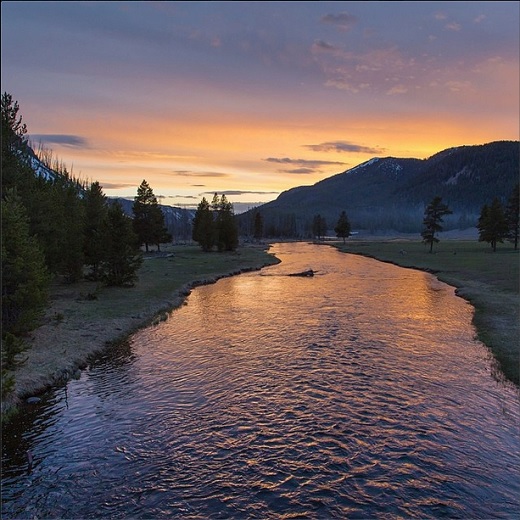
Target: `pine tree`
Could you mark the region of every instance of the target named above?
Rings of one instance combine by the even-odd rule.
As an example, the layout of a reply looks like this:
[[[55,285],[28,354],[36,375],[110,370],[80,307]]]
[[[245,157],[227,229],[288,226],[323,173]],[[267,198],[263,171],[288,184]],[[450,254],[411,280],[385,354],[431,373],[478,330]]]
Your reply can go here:
[[[217,245],[219,251],[235,251],[238,245],[238,227],[235,221],[233,207],[224,194],[223,194],[219,200],[216,220],[217,236]]]
[[[489,242],[494,252],[496,252],[497,242],[502,243],[505,238],[507,238],[509,229],[502,205],[499,199],[495,197],[490,206],[486,205],[482,206],[481,214],[478,221],[477,227],[479,231],[479,241]]]
[[[1,176],[2,194],[8,190],[16,188],[17,194],[21,197],[25,205],[25,195],[32,187],[32,181],[34,181],[34,171],[29,167],[28,156],[28,148],[26,135],[27,131],[26,125],[22,121],[22,116],[18,114],[19,110],[18,102],[14,102],[11,95],[4,93],[1,98],[1,112],[2,120],[1,141],[2,145],[1,162]]]
[[[101,277],[106,284],[112,286],[133,286],[137,278],[137,272],[142,263],[142,256],[139,247],[138,239],[133,230],[132,221],[125,215],[120,203],[116,201],[108,208],[106,223],[103,234],[104,238],[104,257],[100,265],[100,271]]]
[[[22,120],[22,116],[18,114],[19,110],[19,105],[17,101],[13,101],[12,96],[5,91],[1,98],[2,131],[1,135],[2,141],[2,159],[6,158],[15,153],[23,154],[27,152],[27,128],[25,124]]]
[[[314,216],[313,220],[312,231],[314,236],[320,241],[326,234],[327,230],[327,226],[326,219],[319,214]]]
[[[30,235],[28,218],[25,209],[18,196],[13,192],[7,192],[1,202],[2,230],[1,259],[2,267],[2,336],[7,333],[15,335],[22,335],[33,329],[37,324],[47,304],[48,286],[50,280],[43,255],[36,239]]]
[[[350,236],[351,230],[351,225],[349,220],[345,211],[342,211],[339,218],[336,226],[334,230],[338,238],[343,238],[343,242],[345,245],[346,239]]]
[[[140,245],[145,244],[146,253],[149,251],[149,245],[154,244],[160,251],[160,244],[172,239],[165,227],[164,216],[152,189],[149,185],[146,180],[143,180],[137,191],[137,195],[134,199],[133,210],[133,224],[134,230],[138,237]]]
[[[214,244],[215,226],[210,204],[208,202],[205,197],[203,197],[197,208],[193,221],[192,236],[193,240],[198,243],[204,251],[211,251]]]
[[[264,227],[263,218],[260,212],[256,212],[254,220],[254,225],[253,236],[255,240],[261,240],[263,236],[264,231],[263,228]]]
[[[442,198],[437,195],[427,207],[426,207],[424,215],[423,224],[424,228],[421,234],[424,243],[430,245],[430,254],[433,249],[433,244],[439,242],[439,240],[435,235],[443,230],[442,224],[444,215],[453,214],[446,204],[442,203]]]
[[[63,236],[63,241],[60,245],[61,272],[64,276],[66,282],[71,283],[77,282],[83,277],[84,255],[83,251],[84,241],[84,204],[78,192],[77,186],[68,179],[65,186],[61,187],[60,197],[61,211],[64,217],[62,222]]]
[[[518,245],[520,230],[520,185],[517,183],[510,197],[505,211],[505,215],[508,226],[508,238],[514,245],[514,250],[518,249]]]
[[[85,207],[84,246],[84,250],[85,264],[91,267],[90,277],[95,280],[99,279],[99,268],[104,255],[103,232],[108,214],[107,198],[104,194],[100,183],[96,181],[92,183],[90,187],[86,192],[84,201]]]

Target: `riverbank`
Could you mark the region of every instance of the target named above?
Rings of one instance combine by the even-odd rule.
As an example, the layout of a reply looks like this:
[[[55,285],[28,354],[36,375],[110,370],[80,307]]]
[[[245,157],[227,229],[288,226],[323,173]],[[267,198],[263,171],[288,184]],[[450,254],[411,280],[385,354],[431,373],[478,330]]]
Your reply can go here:
[[[64,383],[73,377],[79,376],[81,369],[87,366],[90,360],[112,344],[123,340],[134,331],[167,318],[169,312],[182,304],[193,287],[214,282],[220,278],[278,263],[276,258],[267,252],[269,246],[249,246],[240,248],[236,253],[204,253],[196,246],[173,246],[165,249],[161,254],[149,253],[140,269],[138,282],[134,288],[99,287],[93,282],[52,286],[50,306],[40,327],[31,334],[28,342],[31,348],[19,357],[26,360],[15,371],[16,389],[11,397],[2,401],[2,414],[11,410],[25,398],[36,395],[51,386]],[[430,254],[420,240],[386,239],[377,240],[349,239],[346,245],[339,243],[328,243],[347,253],[359,254],[397,265],[432,272],[441,280],[457,288],[457,294],[469,301],[475,308],[474,323],[480,340],[489,347],[507,378],[519,386],[520,325],[519,320],[520,299],[518,290],[519,272],[519,253],[508,244],[500,245],[496,253],[492,253],[488,245],[468,240],[443,240],[434,247],[434,254]]]
[[[412,268],[431,272],[440,280],[456,288],[456,293],[470,303],[475,309],[473,321],[477,332],[478,339],[488,346],[500,368],[496,373],[497,378],[503,377],[501,373],[516,385],[520,385],[520,340],[519,250],[515,251],[510,243],[499,244],[495,253],[488,244],[474,240],[444,239],[434,246],[433,253],[418,239],[391,239],[387,237],[378,240],[350,238],[345,245],[337,242],[332,244],[343,252],[363,255],[403,267]]]
[[[123,340],[134,331],[167,318],[168,313],[183,304],[192,287],[216,282],[220,278],[258,269],[279,262],[276,258],[267,252],[268,245],[248,245],[228,253],[205,253],[197,246],[164,246],[161,254],[153,252],[146,254],[135,288],[103,287],[94,282],[85,281],[72,285],[55,284],[50,287],[50,305],[42,321],[42,325],[33,331],[28,340],[29,349],[19,356],[21,362],[14,372],[15,380],[15,389],[12,395],[2,401],[2,417],[11,412],[26,398],[36,395],[57,384],[62,384],[79,374],[81,369],[86,367],[91,359],[113,344]]]

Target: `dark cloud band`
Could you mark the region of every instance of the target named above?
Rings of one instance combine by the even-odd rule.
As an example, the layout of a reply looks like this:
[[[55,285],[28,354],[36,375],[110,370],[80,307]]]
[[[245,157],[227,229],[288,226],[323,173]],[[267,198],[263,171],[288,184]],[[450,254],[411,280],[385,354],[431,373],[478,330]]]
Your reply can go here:
[[[47,143],[52,144],[58,144],[68,146],[84,148],[88,147],[88,143],[86,139],[80,136],[68,134],[35,134],[31,136],[31,140],[35,142]]]
[[[352,27],[357,21],[357,17],[344,12],[337,14],[329,14],[325,15],[321,18],[321,22],[330,24],[334,25],[343,30],[346,30]]]
[[[342,165],[346,163],[335,161],[311,160],[303,159],[277,158],[270,157],[263,160],[270,162],[282,164],[291,164],[301,166],[314,168],[326,165]]]
[[[345,141],[334,141],[313,145],[302,145],[305,147],[314,151],[326,152],[331,151],[341,152],[364,153],[379,154],[384,153],[384,149],[369,147],[352,143]]]

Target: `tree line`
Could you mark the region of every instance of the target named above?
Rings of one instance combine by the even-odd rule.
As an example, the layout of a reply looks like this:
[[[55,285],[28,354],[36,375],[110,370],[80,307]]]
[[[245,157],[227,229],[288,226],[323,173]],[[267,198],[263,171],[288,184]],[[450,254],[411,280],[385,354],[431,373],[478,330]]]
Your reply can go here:
[[[38,324],[48,304],[49,285],[52,280],[73,283],[85,278],[110,286],[133,286],[137,279],[137,272],[143,261],[141,246],[147,248],[172,240],[165,227],[162,212],[151,188],[144,179],[139,187],[133,205],[133,219],[127,216],[118,202],[109,202],[98,181],[88,185],[73,176],[62,164],[57,166],[51,179],[37,174],[34,169],[35,154],[28,143],[26,126],[19,112],[19,105],[7,92],[1,98],[2,131],[1,142],[2,191],[1,196],[2,236],[1,251],[2,273],[2,338],[1,360],[2,374],[14,367],[16,355],[25,348],[24,336]],[[2,378],[2,396],[12,385],[12,379]],[[43,154],[42,161],[51,156]]]
[[[238,234],[238,227],[234,215],[233,205],[229,202],[224,193],[221,197],[215,192],[211,204],[204,196],[198,206],[193,220],[192,237],[194,241],[198,242],[202,249],[207,252],[211,251],[215,246],[220,251],[235,251],[239,243]]]
[[[494,198],[490,204],[486,204],[482,207],[480,216],[476,225],[479,232],[479,241],[488,242],[495,252],[498,244],[507,240],[514,244],[514,250],[518,249],[520,222],[519,196],[520,190],[518,183],[512,191],[507,204],[503,205],[498,197]],[[453,214],[452,210],[442,200],[441,196],[435,196],[425,208],[422,224],[421,236],[424,243],[430,247],[429,251],[433,252],[433,245],[439,241],[438,234],[443,231],[444,217]],[[326,219],[321,214],[317,214],[313,217],[310,235],[317,240],[324,239],[329,229]],[[342,238],[344,243],[351,234],[351,224],[346,212],[342,211],[334,228],[337,238]],[[253,237],[257,240],[264,237],[264,218],[259,210],[254,214]],[[267,231],[268,236],[273,231],[270,227]]]

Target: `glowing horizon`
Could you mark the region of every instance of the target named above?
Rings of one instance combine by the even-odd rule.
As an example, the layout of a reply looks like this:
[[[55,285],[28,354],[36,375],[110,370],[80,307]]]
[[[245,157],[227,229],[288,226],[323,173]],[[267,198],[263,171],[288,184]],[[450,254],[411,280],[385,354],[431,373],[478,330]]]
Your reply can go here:
[[[383,2],[277,2],[273,3],[225,2],[6,2],[2,2],[2,90],[17,100],[32,143],[52,150],[56,157],[83,179],[99,181],[108,196],[133,197],[144,178],[165,204],[194,206],[206,193],[226,193],[232,203],[259,204],[275,199],[282,190],[314,183],[379,156],[426,158],[449,147],[519,139],[519,5],[514,2]]]

